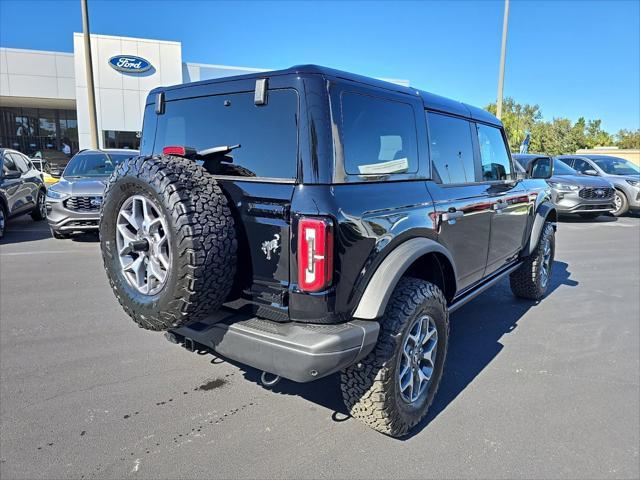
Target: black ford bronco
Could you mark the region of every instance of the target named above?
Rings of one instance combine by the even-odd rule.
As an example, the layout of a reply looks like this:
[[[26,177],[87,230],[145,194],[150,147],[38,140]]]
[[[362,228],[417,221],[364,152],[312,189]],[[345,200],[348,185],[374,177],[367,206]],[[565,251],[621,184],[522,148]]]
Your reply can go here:
[[[218,79],[152,90],[147,98],[140,156],[124,161],[109,178],[100,219],[101,249],[110,284],[126,312],[144,329],[166,331],[169,339],[189,347],[201,344],[232,360],[261,369],[265,385],[280,377],[303,383],[340,371],[344,400],[351,414],[375,429],[393,436],[403,436],[425,416],[438,388],[446,358],[450,313],[509,274],[513,294],[536,301],[546,293],[553,263],[556,213],[544,180],[552,172],[549,164],[532,165],[529,174],[515,169],[501,122],[485,111],[415,89],[317,66],[299,66],[284,70]]]

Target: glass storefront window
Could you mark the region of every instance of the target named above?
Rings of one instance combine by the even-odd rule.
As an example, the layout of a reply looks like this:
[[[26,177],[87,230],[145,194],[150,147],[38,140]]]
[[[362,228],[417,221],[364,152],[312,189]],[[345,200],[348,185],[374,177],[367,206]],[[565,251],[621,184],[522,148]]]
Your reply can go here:
[[[138,150],[140,147],[140,132],[122,131],[103,131],[104,148],[110,148],[131,149]]]
[[[36,156],[40,158],[49,159],[54,163],[64,162],[69,156],[62,153],[62,141],[66,142],[71,148],[71,154],[78,151],[77,117],[75,110],[46,109],[13,107],[0,107],[0,146],[15,149],[29,156]]]
[[[38,110],[39,124],[39,134],[45,141],[45,147],[49,149],[57,148],[56,141],[59,135],[56,129],[56,119],[55,110],[43,109]]]

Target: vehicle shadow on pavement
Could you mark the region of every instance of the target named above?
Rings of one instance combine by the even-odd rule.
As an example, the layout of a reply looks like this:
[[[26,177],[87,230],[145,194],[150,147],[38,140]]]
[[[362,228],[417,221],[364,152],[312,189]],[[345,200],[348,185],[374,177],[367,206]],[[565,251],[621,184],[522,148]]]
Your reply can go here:
[[[413,429],[411,433],[399,440],[408,440],[426,428],[491,362],[504,347],[500,342],[501,338],[515,329],[518,322],[530,308],[534,307],[539,302],[517,299],[511,292],[507,278],[499,284],[485,292],[451,316],[450,331],[450,340],[446,364],[439,390],[426,418]],[[283,379],[270,389],[273,393],[298,396],[333,411],[332,419],[337,422],[348,420],[350,416],[342,401],[339,374],[334,374],[313,382],[301,384]],[[555,261],[547,296],[552,294],[560,285],[575,287],[580,283],[570,278],[571,274],[568,269],[568,264],[560,261]],[[246,379],[255,383],[260,383],[261,371],[230,361],[242,371]]]
[[[452,315],[450,321],[450,340],[445,369],[438,392],[426,418],[412,430],[410,434],[401,440],[406,440],[421,432],[432,421],[488,366],[504,347],[500,342],[501,338],[515,330],[519,321],[529,309],[536,306],[538,302],[516,298],[511,292],[508,277],[494,288],[487,291]],[[580,283],[572,278],[567,263],[555,261],[547,296],[551,295],[560,286],[575,287]]]
[[[598,223],[612,223],[618,221],[618,217],[607,215],[602,215],[598,217],[594,218],[584,218],[577,215],[560,215],[558,219],[558,223],[575,223],[579,224]]]
[[[51,238],[51,234],[46,222],[42,222],[34,223],[31,219],[25,220],[20,218],[16,219],[8,220],[4,236],[0,241],[0,245],[5,245],[36,241]]]

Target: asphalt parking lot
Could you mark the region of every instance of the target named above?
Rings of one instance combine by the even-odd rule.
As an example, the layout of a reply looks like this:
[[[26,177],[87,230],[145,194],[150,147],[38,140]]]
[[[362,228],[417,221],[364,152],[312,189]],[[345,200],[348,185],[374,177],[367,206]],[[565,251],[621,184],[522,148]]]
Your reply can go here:
[[[210,353],[192,353],[166,341],[162,335],[141,330],[124,314],[107,285],[95,236],[60,241],[50,238],[46,225],[27,218],[12,221],[0,246],[0,476],[4,478],[334,478],[471,478],[638,478],[640,474],[640,218],[561,221],[558,230],[556,260],[551,293],[539,305],[513,298],[505,281],[453,314],[448,364],[437,399],[425,423],[408,439],[394,441],[345,416],[335,375],[306,385],[283,381],[270,391],[259,385],[259,372],[225,362]]]

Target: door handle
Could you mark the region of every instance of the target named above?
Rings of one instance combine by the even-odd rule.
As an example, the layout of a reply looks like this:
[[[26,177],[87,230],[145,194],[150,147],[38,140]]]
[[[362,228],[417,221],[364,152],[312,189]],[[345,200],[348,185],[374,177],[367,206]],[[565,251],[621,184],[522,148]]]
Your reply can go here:
[[[441,219],[442,221],[446,221],[450,224],[455,224],[457,219],[462,217],[463,215],[464,217],[464,212],[459,210],[454,210],[446,212],[441,214]]]

